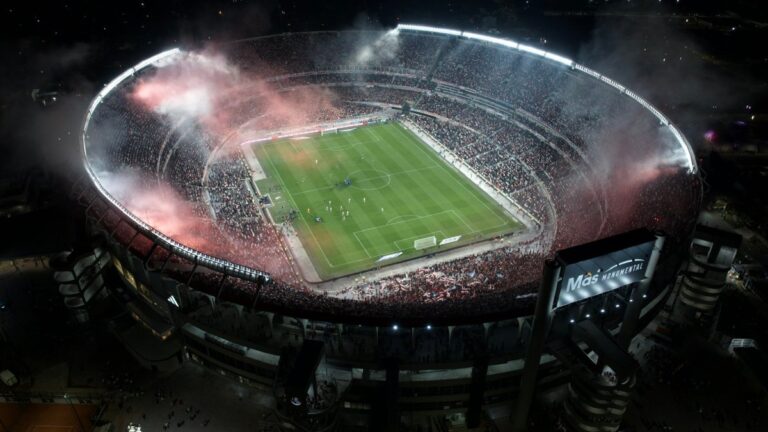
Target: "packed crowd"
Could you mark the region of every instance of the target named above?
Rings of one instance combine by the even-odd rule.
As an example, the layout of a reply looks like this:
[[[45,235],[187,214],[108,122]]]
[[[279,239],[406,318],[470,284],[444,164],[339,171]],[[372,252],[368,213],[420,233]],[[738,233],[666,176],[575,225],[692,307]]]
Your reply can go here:
[[[324,32],[298,33],[266,36],[253,39],[245,43],[233,44],[227,47],[227,57],[244,70],[269,70],[271,75],[321,70],[336,69],[340,66],[351,67],[397,68],[419,73],[427,72],[438,58],[439,47],[449,43],[445,38],[403,33],[395,37],[381,32],[342,32],[326,31]]]

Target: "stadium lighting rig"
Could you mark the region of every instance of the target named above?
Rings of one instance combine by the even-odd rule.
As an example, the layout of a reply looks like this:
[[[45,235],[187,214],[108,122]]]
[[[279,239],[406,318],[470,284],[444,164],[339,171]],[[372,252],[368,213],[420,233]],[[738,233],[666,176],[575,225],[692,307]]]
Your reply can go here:
[[[408,31],[434,33],[471,39],[502,46],[510,49],[514,49],[564,65],[574,70],[580,71],[613,87],[625,95],[631,98],[652,113],[659,121],[662,126],[666,127],[680,146],[685,156],[685,165],[689,173],[696,173],[697,169],[690,144],[674,125],[659,111],[647,101],[622,85],[606,76],[579,64],[568,58],[534,47],[503,38],[452,29],[414,24],[399,24],[393,31]]]

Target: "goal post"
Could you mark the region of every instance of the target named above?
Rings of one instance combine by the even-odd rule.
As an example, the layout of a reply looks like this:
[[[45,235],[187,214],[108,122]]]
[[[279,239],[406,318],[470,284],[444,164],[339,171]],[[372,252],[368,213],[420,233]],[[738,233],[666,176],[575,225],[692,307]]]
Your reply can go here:
[[[436,240],[436,236],[431,236],[423,238],[414,240],[414,247],[416,250],[420,250],[436,246],[437,242]]]

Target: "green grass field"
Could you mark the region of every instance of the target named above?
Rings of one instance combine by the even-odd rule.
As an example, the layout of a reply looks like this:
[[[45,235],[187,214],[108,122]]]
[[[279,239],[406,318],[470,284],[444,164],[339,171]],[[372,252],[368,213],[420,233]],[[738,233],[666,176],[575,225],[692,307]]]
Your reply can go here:
[[[262,194],[269,194],[274,205],[270,210],[274,219],[281,222],[291,209],[299,211],[293,224],[320,277],[328,279],[462,245],[504,233],[519,230],[522,226],[468,179],[440,158],[433,150],[407,129],[395,122],[363,127],[354,130],[301,139],[289,139],[257,144],[253,148],[268,178],[257,183]],[[436,235],[437,241],[453,236],[462,236],[459,242],[422,250],[414,249],[413,240]],[[376,263],[380,257],[397,252],[404,252],[400,257]],[[346,178],[351,179],[351,185],[343,185]]]

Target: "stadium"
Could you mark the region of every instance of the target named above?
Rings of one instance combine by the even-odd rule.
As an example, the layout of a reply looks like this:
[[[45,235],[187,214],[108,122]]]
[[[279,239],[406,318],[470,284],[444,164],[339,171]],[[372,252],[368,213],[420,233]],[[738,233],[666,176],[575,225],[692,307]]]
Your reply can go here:
[[[140,63],[106,86],[92,106],[84,130],[85,162],[97,189],[129,222],[119,230],[138,229],[147,233],[131,242],[133,250],[157,245],[148,258],[152,265],[173,258],[175,272],[189,264],[198,265],[191,285],[215,286],[221,272],[227,274],[222,295],[244,295],[267,308],[303,308],[303,304],[329,303],[306,313],[325,313],[323,308],[347,310],[346,304],[361,300],[377,304],[376,314],[383,318],[430,317],[429,303],[439,304],[439,315],[466,314],[471,302],[481,302],[484,314],[527,306],[523,296],[533,290],[543,258],[553,251],[642,226],[675,234],[678,221],[687,220],[697,202],[695,167],[689,146],[671,123],[643,99],[606,77],[563,58],[505,40],[447,30],[402,26],[388,33],[312,33],[258,38],[224,45],[217,57],[171,50]],[[465,196],[439,197],[440,187],[466,189]],[[420,251],[411,244],[422,237],[433,242]],[[350,177],[348,189],[332,186]],[[348,224],[338,221],[351,211]]]
[[[191,358],[247,381],[273,386],[279,369],[277,359],[248,360],[247,352],[296,334],[296,343],[320,334],[331,344],[327,355],[352,368],[397,356],[403,369],[455,370],[467,384],[462,388],[446,377],[435,379],[435,397],[421,400],[416,390],[401,409],[420,413],[445,410],[437,395],[468,393],[473,351],[481,341],[488,351],[488,381],[498,383],[496,393],[487,391],[483,404],[504,402],[514,393],[503,389],[519,377],[521,365],[512,363],[526,352],[543,263],[557,251],[641,228],[666,234],[666,244],[650,291],[643,295],[642,320],[651,319],[666,294],[699,207],[701,184],[691,147],[674,124],[638,94],[596,71],[555,54],[502,38],[458,30],[403,24],[392,30],[290,33],[217,44],[196,53],[173,48],[136,64],[103,87],[90,106],[83,126],[82,149],[87,178],[78,194],[95,231],[106,239],[111,259],[127,288],[122,294],[134,317],[161,337],[182,333]],[[563,322],[594,313],[606,328],[616,328],[629,301],[625,288],[559,311]],[[365,410],[365,384],[345,394],[346,408]],[[564,372],[557,361],[548,358],[544,370],[553,381]],[[456,402],[447,412],[466,409],[466,402]]]

